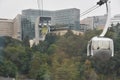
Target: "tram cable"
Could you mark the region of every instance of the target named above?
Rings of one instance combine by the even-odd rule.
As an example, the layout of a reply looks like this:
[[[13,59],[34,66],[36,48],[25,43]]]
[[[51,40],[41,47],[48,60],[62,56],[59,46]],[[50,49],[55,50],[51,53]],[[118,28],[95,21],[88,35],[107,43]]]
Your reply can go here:
[[[97,4],[85,11],[80,14],[80,17],[82,17],[87,14],[98,8],[102,5],[106,3],[108,0],[99,0],[101,1],[97,2]]]
[[[40,14],[40,2],[41,1],[37,0],[37,4],[39,11],[39,16]]]
[[[96,5],[90,8],[84,12],[80,14],[80,18],[81,17],[91,12],[101,6]]]
[[[43,17],[43,0],[39,1],[41,0],[37,0],[37,3],[39,11],[39,16]]]

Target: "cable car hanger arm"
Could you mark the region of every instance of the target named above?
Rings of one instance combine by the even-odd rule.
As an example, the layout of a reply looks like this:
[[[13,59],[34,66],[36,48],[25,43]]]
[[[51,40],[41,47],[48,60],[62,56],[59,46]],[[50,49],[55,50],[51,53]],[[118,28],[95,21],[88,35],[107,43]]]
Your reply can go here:
[[[104,37],[107,32],[108,28],[110,25],[110,20],[111,12],[110,5],[110,1],[107,1],[106,4],[107,18],[106,23],[102,33],[101,32],[100,37]]]

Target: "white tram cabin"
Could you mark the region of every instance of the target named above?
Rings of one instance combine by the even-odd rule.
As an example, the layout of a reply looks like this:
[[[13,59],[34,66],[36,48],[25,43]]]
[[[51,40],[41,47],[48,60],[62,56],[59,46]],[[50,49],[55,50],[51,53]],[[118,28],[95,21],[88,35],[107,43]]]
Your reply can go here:
[[[109,38],[101,37],[93,37],[91,40],[90,45],[89,43],[88,49],[89,53],[88,51],[88,57],[89,55],[93,56],[100,55],[100,54],[105,55],[114,56],[114,47],[113,40]]]

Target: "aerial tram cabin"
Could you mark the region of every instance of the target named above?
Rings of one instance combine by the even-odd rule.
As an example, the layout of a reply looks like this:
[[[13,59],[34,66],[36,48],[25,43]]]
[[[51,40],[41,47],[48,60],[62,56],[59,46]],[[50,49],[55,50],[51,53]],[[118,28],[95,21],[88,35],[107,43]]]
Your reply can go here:
[[[111,57],[109,56],[114,56],[114,47],[113,40],[109,38],[103,37],[93,37],[90,42],[89,44],[90,44],[87,49],[88,49],[87,53],[88,51],[87,55],[89,56],[89,55],[93,56],[97,56],[97,57],[101,55],[101,56],[105,57],[106,56]]]
[[[112,39],[105,37],[104,37],[107,32],[108,28],[110,24],[110,2],[107,0],[99,0],[101,1],[97,2],[97,5],[101,6],[102,4],[106,3],[107,17],[106,25],[105,26],[102,33],[98,36],[93,37],[88,43],[87,48],[87,56],[91,56],[99,58],[99,57],[104,58],[108,58],[109,60],[109,58],[114,56],[114,44]]]

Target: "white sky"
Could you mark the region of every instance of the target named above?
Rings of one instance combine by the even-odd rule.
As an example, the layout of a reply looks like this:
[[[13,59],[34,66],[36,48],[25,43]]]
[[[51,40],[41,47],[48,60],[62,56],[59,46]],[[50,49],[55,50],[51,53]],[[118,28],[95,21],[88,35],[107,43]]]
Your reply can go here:
[[[16,18],[14,17],[18,14],[21,14],[21,11],[25,9],[38,9],[37,2],[37,0],[0,0],[0,18],[7,18],[11,19]],[[81,13],[93,6],[97,4],[95,3],[99,1],[100,0],[43,0],[44,4],[43,9],[48,10],[56,10],[70,8],[76,8],[80,9]],[[111,10],[112,16],[118,14],[120,14],[120,0],[111,0]],[[83,16],[86,17],[96,15],[104,15],[106,12],[105,5],[102,6],[95,10],[91,13],[89,15]]]

